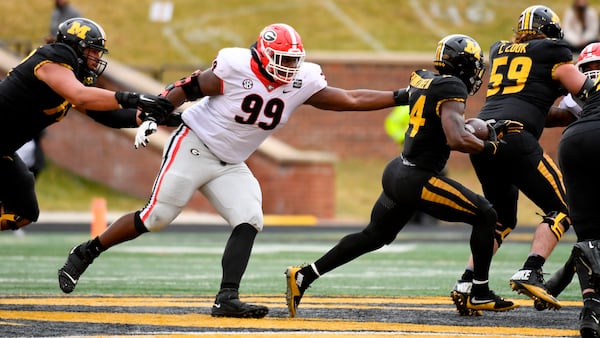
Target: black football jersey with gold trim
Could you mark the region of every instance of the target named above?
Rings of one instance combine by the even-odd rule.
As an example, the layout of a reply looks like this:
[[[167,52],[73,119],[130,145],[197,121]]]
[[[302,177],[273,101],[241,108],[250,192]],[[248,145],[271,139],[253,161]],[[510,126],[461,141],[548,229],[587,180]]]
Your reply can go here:
[[[11,154],[33,137],[37,135],[48,126],[62,119],[67,113],[72,104],[55,92],[45,83],[36,77],[34,69],[47,62],[54,62],[62,64],[72,70],[77,75],[80,66],[76,55],[72,48],[62,43],[55,43],[42,46],[35,50],[18,65],[9,71],[7,77],[0,82],[0,154]]]
[[[441,75],[425,70],[417,70],[411,74],[409,94],[410,112],[409,126],[406,132],[403,153],[404,158],[422,168],[438,172],[443,169],[449,157],[451,150],[447,143],[440,116],[441,104],[447,101],[466,102],[468,91],[466,85],[457,77],[446,75]]]
[[[486,101],[478,117],[485,120],[490,119],[500,120],[509,119],[523,122],[524,128],[539,138],[543,130],[548,112],[554,102],[561,94],[561,84],[554,76],[554,71],[559,65],[573,62],[573,56],[565,41],[553,39],[539,39],[521,43],[514,43],[507,41],[501,41],[494,43],[490,49],[490,67]]]

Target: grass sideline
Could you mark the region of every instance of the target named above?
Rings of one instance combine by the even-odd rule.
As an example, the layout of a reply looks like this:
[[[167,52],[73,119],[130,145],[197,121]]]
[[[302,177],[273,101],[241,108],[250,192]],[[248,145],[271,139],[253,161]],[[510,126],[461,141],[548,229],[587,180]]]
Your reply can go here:
[[[222,230],[205,231],[152,233],[114,247],[93,263],[80,281],[73,295],[212,295],[217,291],[221,274],[221,254],[230,231],[225,225]],[[442,231],[434,227],[432,233],[424,233],[408,228],[401,232],[395,242],[375,252],[367,254],[333,271],[314,283],[307,294],[318,295],[353,296],[446,296],[463,270],[469,251],[464,226],[461,231]],[[88,239],[89,235],[82,232],[46,232],[26,230],[24,235],[19,236],[5,231],[0,238],[0,245],[3,258],[0,262],[0,279],[3,285],[0,295],[62,295],[57,283],[56,272],[62,265],[71,247]],[[268,227],[257,238],[251,259],[241,287],[241,294],[272,295],[285,293],[285,278],[283,273],[287,266],[312,262],[332,247],[349,230],[283,229]],[[508,239],[493,260],[490,277],[491,287],[500,295],[507,298],[528,299],[509,290],[508,280],[521,266],[529,250],[530,243]],[[571,245],[568,240],[558,246],[544,267],[549,274],[559,268],[570,251]],[[558,299],[564,300],[579,300],[578,283],[573,282]]]
[[[518,4],[488,0],[451,2],[440,0],[421,1],[409,0],[399,2],[395,0],[307,0],[303,1],[281,0],[224,0],[199,4],[197,0],[171,0],[174,5],[173,17],[170,22],[150,22],[149,16],[151,0],[93,1],[73,0],[72,4],[81,10],[82,14],[101,24],[107,34],[111,57],[130,65],[152,65],[203,62],[208,65],[219,48],[234,45],[247,46],[254,42],[261,28],[272,22],[284,22],[292,25],[300,32],[307,50],[312,51],[412,51],[430,52],[442,36],[455,33],[468,34],[477,39],[486,52],[493,41],[510,38],[521,11],[536,2]],[[0,18],[3,29],[0,38],[29,39],[38,43],[47,33],[53,2],[46,0],[29,0],[25,1],[0,1],[0,13],[7,13]],[[544,2],[561,17],[569,4],[561,0],[550,0]]]

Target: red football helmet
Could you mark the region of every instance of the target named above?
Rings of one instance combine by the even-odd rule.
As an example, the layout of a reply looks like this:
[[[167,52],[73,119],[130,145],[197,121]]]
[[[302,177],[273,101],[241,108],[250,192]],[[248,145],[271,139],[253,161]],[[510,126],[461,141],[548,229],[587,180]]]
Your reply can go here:
[[[580,71],[593,81],[595,81],[600,73],[600,43],[590,43],[581,51],[576,64]]]
[[[262,66],[268,74],[272,76],[274,80],[283,83],[289,83],[293,81],[298,72],[305,57],[305,53],[300,35],[296,32],[294,28],[286,24],[279,23],[270,25],[264,28],[259,35],[257,43],[257,50]]]

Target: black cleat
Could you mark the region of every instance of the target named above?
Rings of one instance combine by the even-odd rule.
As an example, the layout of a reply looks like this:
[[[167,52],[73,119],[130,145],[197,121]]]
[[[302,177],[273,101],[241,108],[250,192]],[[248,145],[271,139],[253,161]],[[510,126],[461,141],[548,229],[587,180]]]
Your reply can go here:
[[[88,250],[83,249],[88,243],[84,243],[72,248],[63,267],[58,270],[58,278],[59,286],[64,293],[71,293],[74,289],[80,277],[95,258]]]
[[[291,317],[295,317],[301,299],[307,287],[301,287],[303,280],[302,273],[299,277],[298,274],[302,267],[296,266],[291,266],[287,268],[285,273],[286,277],[286,301],[290,318]]]
[[[216,317],[250,318],[259,319],[265,317],[268,313],[269,309],[265,306],[250,304],[240,301],[238,291],[235,289],[222,289],[217,295],[214,303],[212,307],[211,316]]]
[[[547,290],[544,284],[543,273],[541,269],[535,270],[525,269],[521,269],[512,276],[509,282],[512,290],[524,294],[534,300],[534,306],[538,309],[546,309],[544,308],[559,310],[562,306],[559,301],[551,294]]]
[[[571,255],[563,267],[556,271],[548,281],[546,281],[544,285],[546,289],[546,291],[554,297],[557,297],[571,282],[574,276],[575,272],[575,263],[573,255]],[[538,299],[534,299],[534,306],[538,311],[542,311],[548,308],[547,303]]]
[[[479,311],[487,311],[502,312],[514,309],[520,306],[509,300],[497,296],[491,289],[485,297],[478,297],[471,294],[467,299],[467,308],[472,310]]]
[[[580,333],[582,338],[587,338],[600,337],[600,317],[595,311],[588,307],[584,306],[580,315]]]
[[[458,280],[450,294],[453,301],[455,305],[460,316],[481,316],[483,313],[479,310],[474,310],[467,307],[467,302],[471,292],[472,285],[472,281],[468,280]]]

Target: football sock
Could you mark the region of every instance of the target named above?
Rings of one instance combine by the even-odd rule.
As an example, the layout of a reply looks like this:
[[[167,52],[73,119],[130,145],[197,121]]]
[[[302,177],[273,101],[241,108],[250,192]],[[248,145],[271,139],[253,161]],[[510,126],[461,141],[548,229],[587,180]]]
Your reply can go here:
[[[523,269],[532,270],[534,270],[541,269],[545,262],[545,258],[539,255],[535,254],[531,254],[527,259],[523,266]]]

